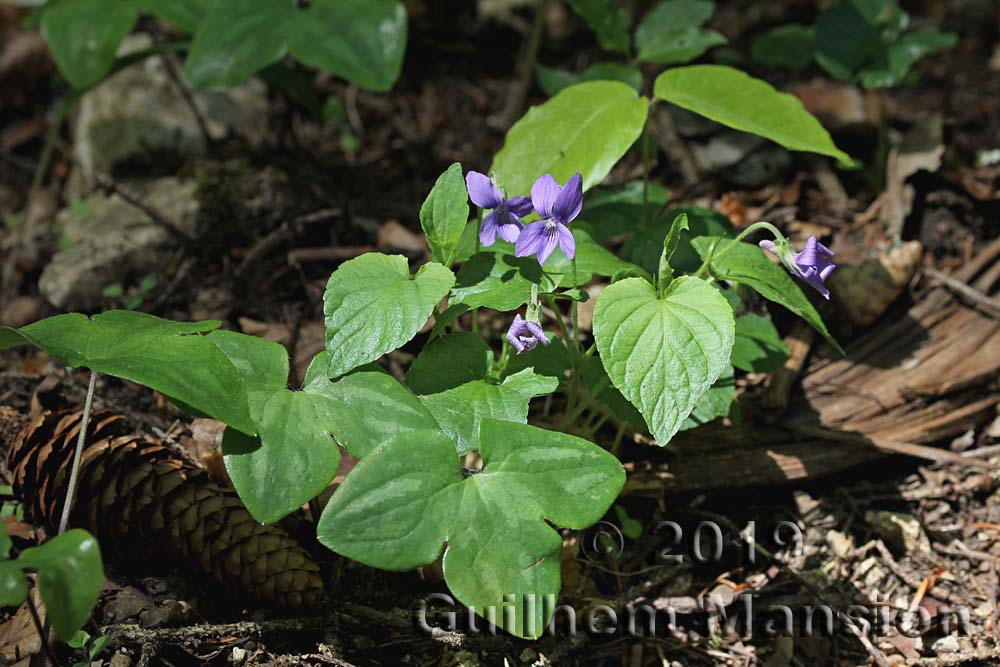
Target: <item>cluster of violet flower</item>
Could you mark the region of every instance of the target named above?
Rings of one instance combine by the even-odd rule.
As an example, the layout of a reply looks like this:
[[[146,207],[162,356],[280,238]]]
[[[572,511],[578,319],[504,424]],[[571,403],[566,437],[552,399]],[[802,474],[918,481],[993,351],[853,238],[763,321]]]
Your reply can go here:
[[[514,243],[517,258],[535,254],[540,264],[545,262],[558,245],[569,260],[574,258],[575,252],[575,242],[571,231],[568,226],[582,210],[583,198],[581,173],[574,174],[562,187],[551,174],[546,174],[536,180],[531,189],[531,196],[518,196],[507,198],[496,182],[487,176],[471,170],[466,176],[466,183],[469,196],[473,203],[483,209],[493,209],[483,221],[479,235],[482,245],[488,247],[494,244],[498,235],[506,241]],[[533,212],[537,213],[541,219],[524,226],[520,220]]]
[[[465,176],[469,197],[475,205],[490,212],[483,221],[478,235],[484,248],[493,245],[498,237],[514,244],[517,258],[535,254],[540,264],[544,264],[558,245],[571,261],[575,254],[575,240],[568,226],[581,212],[583,203],[582,176],[578,171],[562,187],[550,173],[537,178],[532,187],[530,196],[507,197],[496,181],[482,173],[471,171]],[[831,262],[835,254],[813,236],[808,239],[801,253],[794,253],[789,242],[776,231],[777,241],[767,240],[759,242],[761,248],[776,255],[793,275],[804,281],[829,300],[829,292],[824,283],[837,266]],[[506,335],[508,341],[518,354],[534,349],[539,343],[550,344],[538,320],[537,303],[531,303],[526,318],[516,314]],[[525,226],[520,219],[537,212],[540,219]]]

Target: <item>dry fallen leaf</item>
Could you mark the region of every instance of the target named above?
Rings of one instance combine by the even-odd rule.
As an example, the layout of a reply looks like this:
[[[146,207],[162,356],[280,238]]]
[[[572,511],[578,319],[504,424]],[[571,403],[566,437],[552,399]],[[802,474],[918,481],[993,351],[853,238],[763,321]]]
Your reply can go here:
[[[893,240],[900,238],[905,219],[911,211],[915,194],[914,188],[906,183],[911,176],[922,170],[934,173],[939,169],[944,151],[942,136],[942,121],[940,116],[933,116],[914,125],[904,136],[899,145],[890,151],[886,168],[886,188],[880,214],[880,219],[884,226],[886,237]]]

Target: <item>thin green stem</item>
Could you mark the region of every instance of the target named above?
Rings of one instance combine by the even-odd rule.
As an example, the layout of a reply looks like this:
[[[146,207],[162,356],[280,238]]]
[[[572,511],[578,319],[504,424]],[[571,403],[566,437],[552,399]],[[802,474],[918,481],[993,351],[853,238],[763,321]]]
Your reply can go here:
[[[579,339],[578,310],[578,302],[574,299],[571,303],[571,316],[572,326],[573,346],[578,360],[582,354],[581,345]],[[576,257],[575,253],[571,263],[571,275],[574,290],[578,286]]]
[[[649,204],[649,175],[650,169],[648,153],[649,151],[649,135],[648,130],[643,132],[640,150],[641,154],[643,177],[642,202],[642,214],[641,229],[645,229],[650,225]]]
[[[477,255],[481,249],[480,232],[482,228],[483,218],[483,212],[482,208],[477,207],[477,223],[475,245]],[[473,308],[471,311],[471,329],[474,334],[479,335],[479,325],[478,308]]]
[[[561,333],[567,344],[567,347],[573,355],[573,348],[571,345],[571,337],[569,329],[568,329],[563,316],[552,297],[547,295],[544,295],[545,302],[554,313],[556,321]]]
[[[703,263],[695,273],[696,276],[706,272],[711,262],[716,261],[736,247],[737,243],[741,242],[743,238],[760,229],[765,229],[771,232],[774,236],[776,241],[784,241],[784,236],[773,224],[764,221],[760,221],[749,226],[725,246],[716,255],[715,251],[715,245],[711,247]]]
[[[506,371],[510,356],[510,352],[511,346],[505,336],[502,340],[502,345],[501,356],[496,366],[494,374],[494,379],[499,382]]]
[[[621,445],[626,429],[626,425],[625,421],[620,423],[611,447],[611,452],[616,458],[620,458],[620,453]]]
[[[610,384],[610,379],[606,376],[598,380],[588,392],[587,399],[580,402],[578,406],[572,410],[568,410],[559,426],[560,431],[564,429],[574,422],[580,415],[597,401],[597,396]]]

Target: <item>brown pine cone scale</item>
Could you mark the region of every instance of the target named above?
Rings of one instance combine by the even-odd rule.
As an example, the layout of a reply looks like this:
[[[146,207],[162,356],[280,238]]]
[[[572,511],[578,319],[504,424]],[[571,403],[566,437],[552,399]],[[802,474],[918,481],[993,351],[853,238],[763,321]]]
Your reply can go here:
[[[306,551],[281,528],[257,523],[234,492],[212,481],[203,470],[181,458],[163,444],[130,432],[122,418],[103,411],[92,416],[81,463],[77,496],[70,523],[90,530],[98,539],[105,557],[129,564],[182,559],[237,595],[279,607],[315,607],[324,596],[319,568]],[[58,524],[68,484],[73,455],[81,423],[81,413],[41,411],[21,429],[8,451],[7,466],[12,474],[13,491],[23,500],[27,519],[52,529]]]

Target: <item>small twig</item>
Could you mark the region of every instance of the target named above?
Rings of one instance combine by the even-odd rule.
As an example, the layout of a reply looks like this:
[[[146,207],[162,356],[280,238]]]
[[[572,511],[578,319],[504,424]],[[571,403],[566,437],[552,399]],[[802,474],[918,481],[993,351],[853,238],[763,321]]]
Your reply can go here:
[[[29,593],[26,599],[26,603],[34,625],[39,636],[43,653],[46,657],[55,667],[59,667],[60,663],[54,656],[49,640],[49,633],[47,629],[47,624],[42,622],[37,609],[32,598],[32,592]]]
[[[517,78],[512,84],[504,108],[498,113],[490,117],[486,122],[493,128],[505,130],[511,126],[520,114],[524,107],[534,74],[544,30],[544,22],[549,0],[537,0],[533,22],[524,49],[523,54],[517,64]]]
[[[934,269],[924,268],[923,273],[929,277],[940,282],[959,296],[979,307],[992,317],[1000,319],[1000,302],[972,287],[958,279]]]
[[[205,141],[207,147],[211,147],[214,143],[203,115],[198,107],[195,99],[182,77],[178,68],[175,54],[171,52],[165,52],[161,57],[168,75],[179,90],[182,96],[194,115],[200,131]]]
[[[81,461],[96,383],[97,371],[91,370],[90,380],[84,406],[84,410],[76,445],[67,492],[59,525],[58,534],[63,534],[67,529],[76,489]]]
[[[145,214],[154,222],[162,226],[185,243],[194,243],[194,237],[172,220],[153,208],[121,189],[112,178],[104,174],[97,174],[98,183],[108,195],[117,195],[124,201]]]

